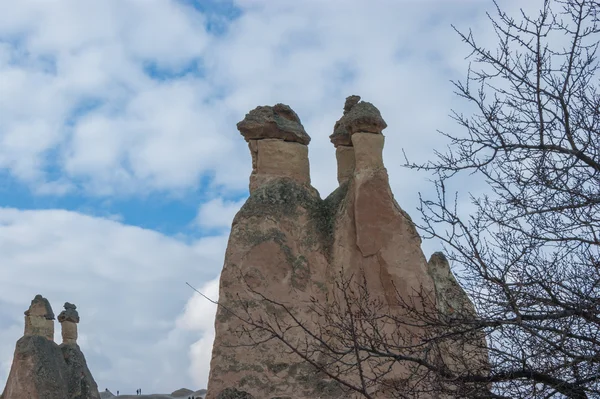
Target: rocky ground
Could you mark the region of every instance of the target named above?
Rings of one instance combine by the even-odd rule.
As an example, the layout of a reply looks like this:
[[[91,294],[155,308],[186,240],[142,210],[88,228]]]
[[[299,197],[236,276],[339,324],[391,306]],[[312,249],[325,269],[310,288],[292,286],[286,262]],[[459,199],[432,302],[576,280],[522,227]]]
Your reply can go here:
[[[185,395],[177,394],[177,390],[172,394],[164,394],[132,395],[125,395],[121,394],[117,397],[120,399],[186,399],[192,397],[199,399],[204,399],[206,391],[204,390],[199,390],[199,391],[183,394]],[[109,392],[104,391],[99,393],[101,398],[102,399],[116,398],[117,396]],[[172,395],[176,393],[176,396]]]

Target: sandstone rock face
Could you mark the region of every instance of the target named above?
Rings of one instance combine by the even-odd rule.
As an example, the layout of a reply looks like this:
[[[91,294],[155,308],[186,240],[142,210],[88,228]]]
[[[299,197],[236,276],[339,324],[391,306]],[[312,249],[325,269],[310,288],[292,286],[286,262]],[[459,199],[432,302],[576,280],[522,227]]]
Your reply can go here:
[[[252,165],[253,169],[250,179],[250,190],[251,194],[257,188],[263,186],[271,181],[286,177],[303,184],[310,184],[310,174],[308,158],[308,149],[307,145],[310,141],[310,137],[305,131],[298,116],[289,106],[277,103],[274,107],[260,106],[248,113],[244,119],[236,125],[248,143],[252,158]]]
[[[347,146],[338,146],[336,149],[337,173],[338,183],[342,184],[348,180],[353,176],[355,168],[355,157],[354,148]]]
[[[37,294],[25,315],[25,334],[17,343],[10,372],[5,389],[0,399],[100,399],[97,386],[87,366],[84,356],[79,347],[75,342],[77,335],[76,324],[79,320],[75,305],[65,303],[65,310],[58,316],[63,326],[63,340],[66,342],[59,346],[53,340],[54,327],[53,323],[54,315],[48,300]]]
[[[306,145],[310,143],[310,138],[304,129],[297,114],[288,106],[282,104],[277,104],[273,107],[267,106],[260,106],[251,111],[246,115],[245,119],[236,125],[246,140],[258,140],[268,138],[274,138]]]
[[[100,397],[97,384],[94,379],[89,369],[84,355],[79,346],[75,343],[64,343],[59,346],[66,366],[67,372],[65,379],[64,379],[68,394],[67,398],[76,399],[99,399]]]
[[[436,251],[431,257],[428,263],[428,270],[435,283],[436,305],[439,312],[450,317],[462,318],[475,314],[475,308],[466,294],[452,273],[447,259],[443,253]],[[442,344],[443,350],[441,354],[444,361],[452,370],[460,372],[471,370],[488,370],[488,361],[485,336],[481,333],[475,332],[457,339],[450,339]]]
[[[79,316],[75,305],[70,303],[66,302],[64,306],[65,310],[60,313],[57,320],[61,323],[62,335],[63,343],[65,344],[76,343],[78,336],[77,327],[77,323],[79,323]]]
[[[64,399],[69,397],[65,381],[68,373],[59,347],[55,343],[40,335],[27,335],[17,341],[12,365],[2,399],[22,399],[26,398],[37,399]]]
[[[239,129],[249,142],[253,160],[250,196],[234,219],[220,282],[220,301],[215,324],[216,334],[206,399],[240,397],[306,399],[353,397],[336,383],[315,372],[275,340],[255,345],[239,332],[248,327],[229,311],[255,318],[267,312],[281,311],[264,305],[265,296],[285,304],[292,314],[303,319],[308,329],[320,322],[306,312],[310,298],[325,304],[336,289],[335,279],[340,273],[349,278],[363,278],[370,294],[388,307],[390,313],[400,316],[399,299],[407,299],[418,290],[431,297],[453,295],[458,284],[451,281],[449,269],[436,268],[437,263],[427,262],[420,247],[421,240],[409,216],[399,207],[392,194],[382,156],[385,122],[376,107],[351,95],[346,101],[342,118],[336,124],[331,139],[336,148],[339,187],[324,200],[310,184],[307,141],[290,140],[289,125],[275,122],[276,107],[259,107],[238,124]],[[408,371],[405,365],[397,362],[389,378],[407,375]],[[288,340],[300,342],[303,338],[301,332],[289,332]],[[454,306],[470,306],[464,294]],[[297,115],[290,110],[285,113],[294,117],[284,119],[300,124]],[[435,299],[430,303],[420,303],[421,307],[436,307]],[[383,327],[383,333],[398,334],[389,327]],[[383,392],[375,397],[390,397]]]
[[[25,313],[25,324],[24,335],[26,336],[31,335],[42,336],[50,340],[54,340],[54,321],[55,317],[51,307],[47,299],[38,294],[32,301],[30,307]]]
[[[272,180],[284,177],[288,177],[302,184],[310,184],[310,175],[308,157],[308,146],[294,142],[289,142],[279,139],[264,139],[262,140],[249,140],[249,146],[253,160],[253,171],[250,180],[250,192]]]

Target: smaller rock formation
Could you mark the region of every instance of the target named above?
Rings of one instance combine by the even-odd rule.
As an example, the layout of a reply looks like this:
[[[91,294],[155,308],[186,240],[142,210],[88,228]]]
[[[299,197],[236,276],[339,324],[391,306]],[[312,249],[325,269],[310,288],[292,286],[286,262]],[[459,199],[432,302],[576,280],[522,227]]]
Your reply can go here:
[[[76,343],[78,336],[77,327],[77,323],[79,323],[79,316],[75,305],[68,302],[64,303],[64,310],[58,315],[58,320],[61,324],[62,335],[63,343],[66,344],[72,343]]]
[[[76,342],[77,336],[77,324],[79,320],[75,305],[65,303],[65,310],[59,316],[59,320],[63,326],[63,344],[58,345],[53,341],[54,329],[54,314],[48,300],[40,295],[36,295],[29,308],[25,313],[25,329],[24,336],[17,341],[13,361],[5,389],[0,398],[1,399],[100,399],[100,395],[96,384],[87,366],[84,356]]]
[[[55,316],[47,299],[38,294],[31,302],[29,309],[25,313],[25,323],[24,336],[41,336],[50,340],[54,340],[54,322]]]
[[[257,188],[274,179],[288,177],[303,184],[310,184],[310,174],[308,156],[308,145],[310,139],[297,115],[289,106],[282,104],[277,104],[273,106],[260,106],[249,112],[242,121],[237,124],[239,130],[249,145],[252,157],[252,164],[253,170],[250,179],[250,194]]]
[[[459,284],[452,272],[446,256],[441,252],[435,252],[431,257],[428,263],[428,271],[435,283],[436,303],[437,309],[441,314],[458,321],[463,320],[468,320],[476,314],[475,307],[464,290]],[[476,371],[489,370],[489,365],[486,339],[484,334],[480,331],[459,334],[455,337],[450,336],[446,341],[440,344],[442,358],[447,367],[454,372],[461,374]]]
[[[372,104],[368,102],[360,101],[360,96],[353,95],[346,98],[343,116],[335,123],[333,134],[329,136],[336,149],[338,180],[340,184],[350,179],[354,174],[356,168],[365,169],[370,167],[383,168],[382,152],[384,143],[384,137],[382,132],[387,126],[378,109]]]

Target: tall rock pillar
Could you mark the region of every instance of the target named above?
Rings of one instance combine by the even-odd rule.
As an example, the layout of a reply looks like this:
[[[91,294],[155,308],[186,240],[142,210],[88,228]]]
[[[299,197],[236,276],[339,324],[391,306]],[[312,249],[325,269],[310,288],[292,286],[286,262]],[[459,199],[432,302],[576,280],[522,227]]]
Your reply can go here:
[[[311,359],[317,363],[331,361],[321,349],[344,341],[343,335],[328,326],[319,330],[328,317],[312,312],[309,304],[317,303],[343,317],[363,303],[355,299],[336,307],[335,299],[353,291],[341,283],[354,281],[364,287],[379,312],[373,324],[361,324],[367,335],[375,329],[384,349],[386,340],[418,357],[423,355],[423,342],[428,333],[422,325],[390,321],[405,320],[408,312],[402,304],[411,303],[419,310],[447,312],[450,306],[468,306],[469,300],[451,276],[449,267],[436,257],[428,264],[421,249],[421,239],[412,221],[394,199],[382,156],[385,140],[382,132],[387,126],[378,109],[358,96],[349,96],[346,101],[342,118],[338,120],[330,137],[336,149],[338,188],[323,201],[310,183],[307,145],[310,140],[295,112],[283,104],[253,109],[237,126],[248,143],[252,156],[253,171],[250,177],[250,196],[234,218],[220,281],[219,302],[215,324],[216,333],[211,362],[207,399],[253,398],[258,399],[354,399],[356,394],[318,373],[286,346],[271,336],[249,336],[246,332],[253,329],[242,320],[268,320],[286,327],[292,315],[304,328],[285,329],[285,340],[299,351],[303,348],[318,357]],[[431,390],[431,379],[421,370],[415,371],[414,363],[403,362],[391,357],[382,365],[382,359],[362,355],[361,375],[378,382],[369,386],[374,398],[392,398],[391,388],[415,383],[426,392]],[[464,351],[445,346],[440,357],[436,351],[434,361],[447,361]],[[340,365],[350,381],[360,385],[359,374],[351,363]],[[342,358],[356,356],[356,351],[346,351],[347,345],[338,352]],[[457,369],[464,366],[454,363],[448,366]],[[448,306],[442,299],[452,296]],[[317,332],[317,338],[305,331]],[[286,305],[284,311],[275,304]]]
[[[25,321],[24,336],[42,336],[49,340],[53,341],[54,337],[54,322],[55,316],[47,299],[38,294],[32,301],[30,307],[25,313]]]
[[[79,323],[80,319],[75,305],[68,302],[64,303],[64,310],[59,314],[58,319],[61,325],[62,340],[64,344],[76,344],[78,336],[77,327],[77,323]]]
[[[232,313],[258,318],[266,309],[260,295],[278,300],[299,316],[304,314],[311,297],[324,297],[327,260],[322,242],[323,206],[318,193],[310,184],[307,144],[311,141],[295,112],[284,104],[272,106],[261,106],[249,112],[237,127],[248,143],[252,155],[253,169],[250,179],[250,196],[234,218],[220,280],[219,303],[215,324],[216,333],[211,362],[207,399],[225,398],[232,389],[250,393],[256,398],[290,397],[318,398],[329,383],[320,378],[276,340],[254,345],[242,331],[248,327]],[[301,334],[290,333],[290,339],[301,339]],[[286,316],[281,314],[283,323]]]
[[[66,303],[65,310],[58,316],[63,328],[63,343],[59,346],[53,341],[54,327],[54,314],[48,300],[40,295],[36,295],[29,308],[25,313],[25,335],[17,341],[11,368],[5,388],[0,399],[101,399],[98,390],[85,361],[85,357],[76,343],[78,315],[74,305]]]
[[[250,190],[251,194],[258,188],[274,180],[282,178],[288,178],[302,185],[310,185],[310,171],[308,157],[308,146],[310,138],[304,129],[297,114],[288,106],[283,104],[277,104],[273,106],[260,106],[247,114],[244,120],[238,123],[238,128],[248,143],[252,158],[253,169],[250,178]]]

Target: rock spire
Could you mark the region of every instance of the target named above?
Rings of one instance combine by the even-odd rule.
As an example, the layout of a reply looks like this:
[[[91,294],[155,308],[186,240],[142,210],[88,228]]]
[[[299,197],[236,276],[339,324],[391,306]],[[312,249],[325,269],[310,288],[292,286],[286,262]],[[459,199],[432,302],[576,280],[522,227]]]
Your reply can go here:
[[[219,306],[215,323],[216,334],[212,356],[207,399],[230,397],[307,399],[312,398],[347,398],[347,394],[338,384],[313,371],[276,341],[251,346],[239,333],[245,325],[226,309],[256,317],[270,311],[261,298],[270,298],[286,305],[290,313],[303,320],[308,328],[318,325],[306,306],[312,300],[324,303],[337,288],[335,276],[363,276],[369,293],[395,312],[398,308],[398,293],[407,300],[409,293],[419,289],[435,298],[454,297],[448,302],[420,304],[446,311],[448,306],[469,306],[470,302],[438,254],[428,263],[420,247],[421,239],[409,216],[400,208],[391,191],[382,155],[385,140],[382,132],[387,126],[378,109],[358,96],[350,96],[346,100],[342,117],[336,122],[330,139],[335,146],[339,187],[324,200],[310,184],[308,156],[309,137],[295,112],[285,105],[256,107],[237,126],[248,143],[252,154],[253,170],[250,179],[250,196],[234,218],[220,281]],[[407,374],[407,365],[398,362],[391,371],[390,378]],[[289,332],[288,340],[302,340],[302,333]]]
[[[79,316],[75,305],[68,302],[64,303],[64,310],[60,313],[57,320],[61,323],[63,344],[76,343],[78,335],[77,328],[77,323],[79,323]]]
[[[310,184],[310,176],[307,145],[310,141],[310,137],[306,132],[298,116],[289,106],[282,104],[277,104],[273,106],[260,106],[249,112],[242,121],[237,124],[238,129],[248,143],[252,158],[253,171],[250,180],[250,193],[259,187],[273,180],[285,177],[293,180],[301,184]]]
[[[58,317],[62,327],[63,344],[57,345],[54,341],[54,314],[48,300],[40,295],[36,295],[29,308],[25,313],[25,327],[24,336],[17,341],[13,361],[5,389],[0,399],[100,399],[97,385],[89,370],[84,356],[76,342],[77,336],[77,325],[79,318],[75,305],[65,302],[65,309]]]

